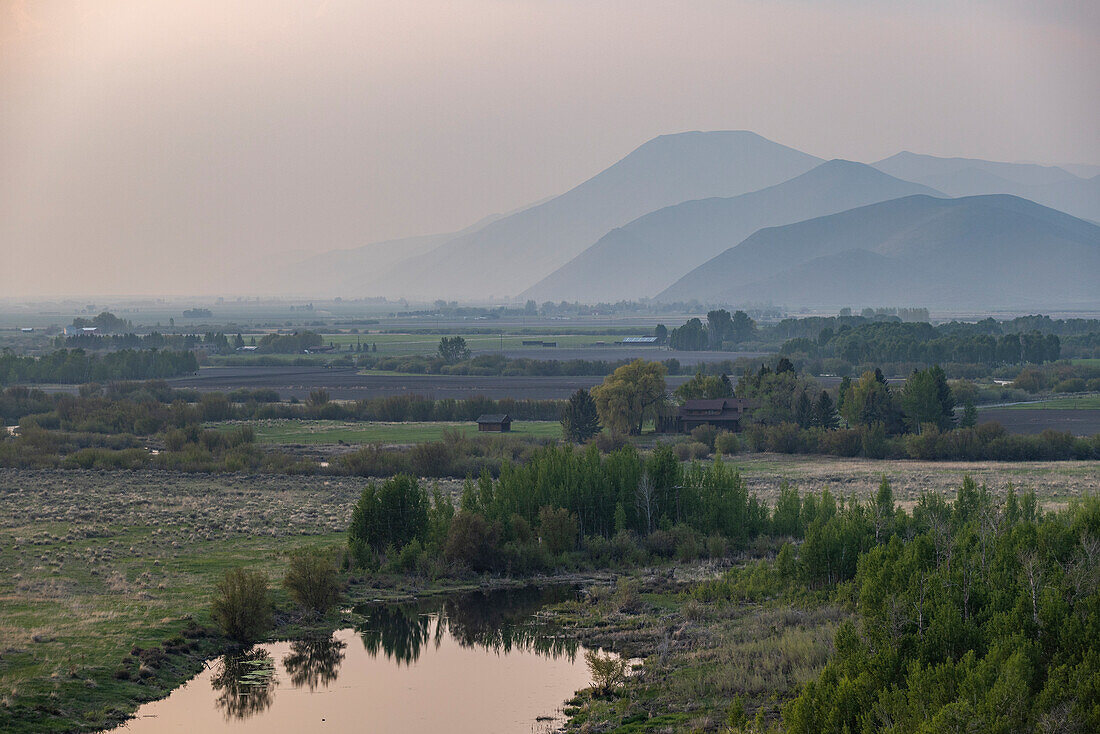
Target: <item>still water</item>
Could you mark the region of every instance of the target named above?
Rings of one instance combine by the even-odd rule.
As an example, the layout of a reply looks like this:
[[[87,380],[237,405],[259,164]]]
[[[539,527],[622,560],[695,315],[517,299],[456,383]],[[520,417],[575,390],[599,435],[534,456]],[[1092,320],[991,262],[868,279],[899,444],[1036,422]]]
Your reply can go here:
[[[329,638],[264,644],[243,655],[228,656],[210,662],[206,670],[162,700],[141,706],[136,718],[114,731],[146,734],[172,732],[334,732],[454,732],[503,733],[552,731],[560,722],[562,703],[591,682],[580,646],[533,624],[531,615],[543,605],[575,594],[571,588],[530,589],[475,593],[432,603],[357,608],[368,619],[360,628],[339,630]]]

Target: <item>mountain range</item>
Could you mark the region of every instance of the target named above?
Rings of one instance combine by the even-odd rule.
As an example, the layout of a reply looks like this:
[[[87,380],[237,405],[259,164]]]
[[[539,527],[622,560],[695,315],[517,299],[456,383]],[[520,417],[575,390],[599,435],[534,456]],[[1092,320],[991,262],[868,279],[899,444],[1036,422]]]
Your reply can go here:
[[[948,199],[920,195],[891,200],[784,226],[763,229],[689,273],[656,297],[662,301],[699,300],[703,302],[777,302],[791,307],[881,303],[948,308],[1026,308],[1041,305],[1077,306],[1097,303],[1100,278],[1100,226],[1012,195],[989,195]]]
[[[729,248],[762,227],[785,224],[885,200],[921,193],[943,196],[931,188],[897,179],[865,164],[833,159],[783,183],[736,197],[695,200],[660,209],[608,233],[590,247],[520,296],[541,301],[550,299],[589,302],[647,298],[669,286],[679,276]]]
[[[818,305],[818,297],[855,301],[868,296],[871,305],[899,303],[900,290],[886,284],[879,293],[865,280],[905,268],[897,281],[914,285],[913,304],[949,308],[961,294],[941,286],[955,277],[948,273],[923,287],[911,278],[932,273],[911,253],[900,259],[875,243],[839,250],[811,240],[797,246],[795,233],[814,229],[783,230],[785,226],[820,221],[834,215],[868,210],[888,241],[910,241],[914,254],[919,248],[911,232],[923,231],[929,252],[936,252],[963,272],[974,264],[969,255],[977,251],[986,267],[966,273],[972,294],[983,293],[1001,303],[1087,303],[1100,306],[1100,295],[1070,288],[1007,293],[990,280],[992,271],[1012,263],[1021,266],[1027,247],[1081,248],[1078,272],[1052,275],[1056,261],[1035,262],[1035,275],[1047,273],[1050,283],[1100,279],[1092,264],[1089,236],[1065,239],[1062,231],[1089,232],[1100,218],[1100,176],[1087,177],[1096,168],[1084,165],[1063,167],[939,157],[903,152],[872,164],[821,159],[746,131],[685,132],[653,138],[613,165],[566,192],[506,214],[486,218],[458,232],[415,237],[332,251],[260,272],[268,289],[276,292],[501,302],[527,299],[594,302],[653,298],[734,305],[765,301],[780,305]],[[793,271],[823,257],[814,267],[835,269],[836,284],[849,283],[854,272],[865,276],[848,298],[836,288],[822,292],[818,283],[802,283]],[[906,214],[922,206],[941,212],[919,228]],[[760,247],[767,242],[785,252],[806,251],[796,259],[769,257]],[[1010,245],[1014,255],[1007,262],[989,249],[997,241]],[[1027,203],[1065,218],[1021,214]],[[910,199],[926,203],[876,209],[878,205]],[[973,200],[960,209],[928,202]],[[772,279],[785,277],[806,287],[793,290]],[[787,230],[782,247],[770,239]],[[1001,284],[1018,280],[1007,271]]]

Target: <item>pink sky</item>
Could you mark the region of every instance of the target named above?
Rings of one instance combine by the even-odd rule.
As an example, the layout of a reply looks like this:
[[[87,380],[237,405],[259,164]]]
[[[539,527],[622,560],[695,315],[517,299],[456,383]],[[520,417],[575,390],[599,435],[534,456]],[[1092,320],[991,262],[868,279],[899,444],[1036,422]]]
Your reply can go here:
[[[580,0],[503,0],[342,2],[116,0],[0,2],[0,295],[224,292],[226,280],[211,273],[292,252],[313,253],[395,237],[452,229],[572,187],[657,134],[698,129],[746,129],[819,156],[872,161],[900,151],[1056,163],[1100,164],[1100,11],[1093,2],[873,2],[869,0],[679,2]]]

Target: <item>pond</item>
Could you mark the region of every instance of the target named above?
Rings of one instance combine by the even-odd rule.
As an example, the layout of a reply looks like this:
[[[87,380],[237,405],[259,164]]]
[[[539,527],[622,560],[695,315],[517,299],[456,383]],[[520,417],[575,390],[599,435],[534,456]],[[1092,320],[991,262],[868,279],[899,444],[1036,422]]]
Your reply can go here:
[[[367,619],[359,628],[339,630],[328,638],[262,644],[246,653],[211,661],[203,672],[161,700],[140,706],[135,718],[114,731],[135,733],[198,732],[402,732],[417,734],[433,732],[547,732],[561,724],[561,706],[576,691],[591,683],[581,646],[534,622],[532,615],[544,605],[576,596],[572,587],[526,588],[514,590],[472,593],[441,600],[401,605],[369,605],[355,609]]]

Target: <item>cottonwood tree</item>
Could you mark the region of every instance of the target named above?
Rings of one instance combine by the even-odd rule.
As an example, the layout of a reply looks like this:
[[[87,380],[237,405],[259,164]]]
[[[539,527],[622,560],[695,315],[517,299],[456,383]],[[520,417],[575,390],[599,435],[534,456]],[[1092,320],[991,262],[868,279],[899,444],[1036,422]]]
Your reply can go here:
[[[601,424],[611,430],[635,435],[640,434],[646,418],[655,417],[667,401],[665,378],[666,369],[662,364],[639,359],[617,369],[600,385],[593,388],[591,394],[596,403]]]
[[[449,364],[453,364],[468,359],[470,355],[470,351],[463,337],[459,336],[452,337],[442,337],[438,346],[438,354]]]

